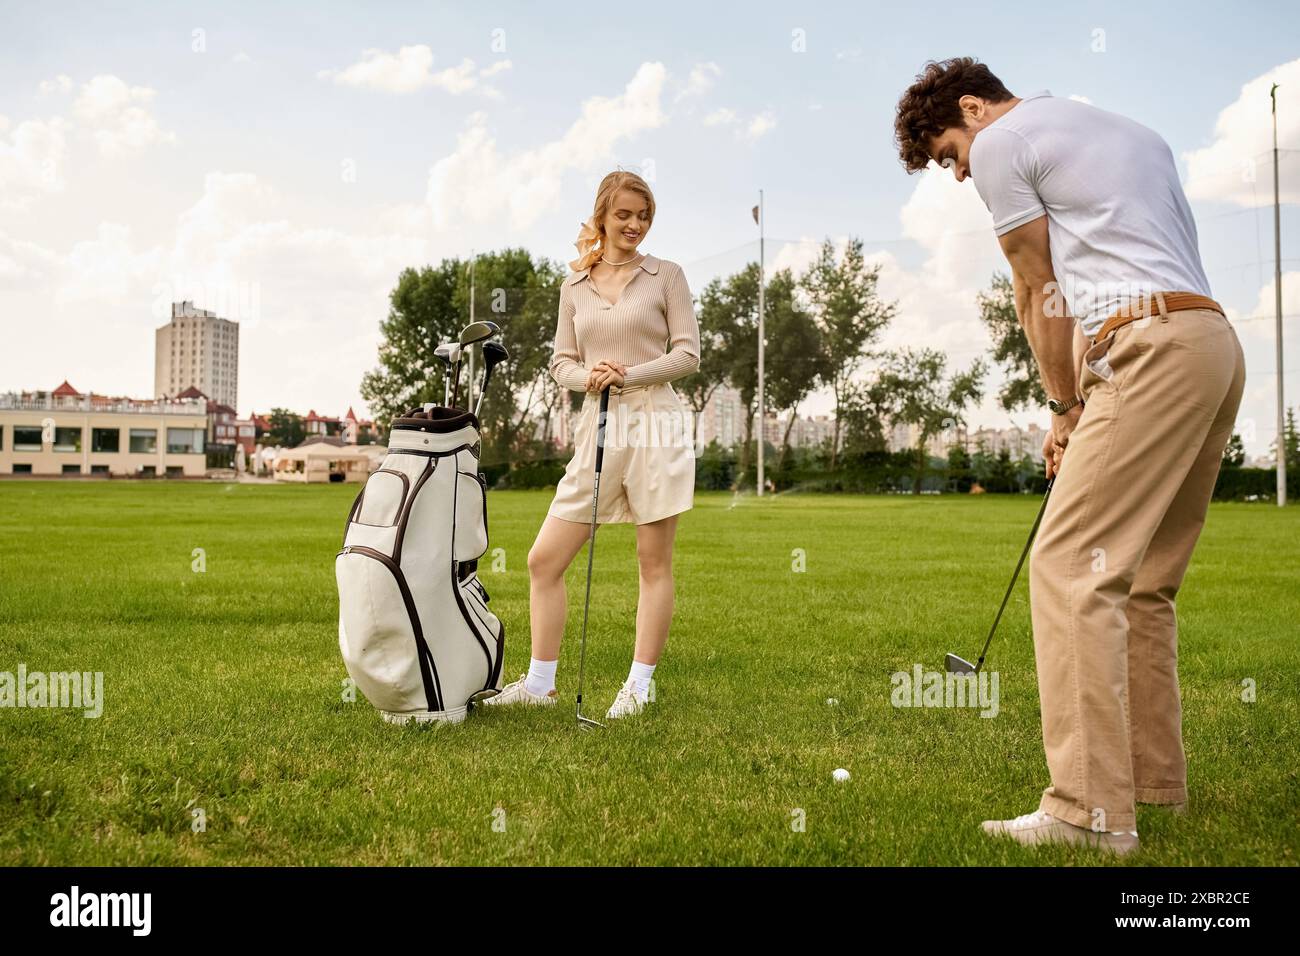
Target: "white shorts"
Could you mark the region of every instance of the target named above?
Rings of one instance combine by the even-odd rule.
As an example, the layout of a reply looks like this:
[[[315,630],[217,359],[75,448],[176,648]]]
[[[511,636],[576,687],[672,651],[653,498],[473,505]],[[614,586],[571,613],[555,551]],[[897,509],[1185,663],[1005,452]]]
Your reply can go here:
[[[692,414],[668,383],[610,390],[597,518],[598,523],[650,523],[691,509],[695,479],[695,455]],[[547,513],[563,519],[584,523],[591,522],[596,433],[600,395],[586,393],[575,434],[575,450]]]

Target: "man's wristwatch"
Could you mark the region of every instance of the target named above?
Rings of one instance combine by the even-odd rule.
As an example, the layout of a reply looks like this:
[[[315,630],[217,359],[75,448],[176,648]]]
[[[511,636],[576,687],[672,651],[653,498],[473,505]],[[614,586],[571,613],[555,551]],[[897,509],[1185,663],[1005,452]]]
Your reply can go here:
[[[1063,415],[1076,406],[1082,404],[1082,399],[1076,396],[1067,402],[1063,402],[1056,399],[1049,399],[1047,404],[1051,412],[1055,415]]]

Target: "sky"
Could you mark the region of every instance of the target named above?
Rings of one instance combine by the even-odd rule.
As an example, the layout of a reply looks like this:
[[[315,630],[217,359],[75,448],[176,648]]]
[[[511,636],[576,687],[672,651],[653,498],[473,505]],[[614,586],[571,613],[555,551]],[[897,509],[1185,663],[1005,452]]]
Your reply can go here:
[[[513,245],[564,263],[601,177],[616,166],[642,171],[655,189],[658,215],[642,249],[683,265],[693,290],[758,258],[758,233],[749,212],[764,189],[768,267],[803,267],[823,239],[861,238],[898,313],[883,346],[937,346],[963,367],[989,348],[974,299],[1004,263],[974,187],[936,169],[906,176],[891,140],[896,98],[928,59],[977,55],[1015,92],[1075,96],[1153,127],[1170,143],[1196,216],[1205,270],[1244,343],[1249,381],[1238,424],[1250,455],[1265,454],[1276,427],[1270,85],[1278,81],[1287,403],[1300,406],[1300,17],[1295,4],[1099,3],[1057,8],[1038,3],[1001,3],[992,8],[861,3],[658,3],[648,8],[544,3],[66,4],[0,3],[0,391],[56,387],[65,378],[82,391],[147,396],[153,392],[153,329],[166,322],[169,301],[185,298],[241,321],[239,413],[281,406],[330,414],[365,410],[358,382],[375,361],[388,295],[401,268]],[[971,426],[1046,423],[1046,413],[1001,411],[995,373]],[[815,393],[800,410],[809,415],[831,410],[830,396]]]

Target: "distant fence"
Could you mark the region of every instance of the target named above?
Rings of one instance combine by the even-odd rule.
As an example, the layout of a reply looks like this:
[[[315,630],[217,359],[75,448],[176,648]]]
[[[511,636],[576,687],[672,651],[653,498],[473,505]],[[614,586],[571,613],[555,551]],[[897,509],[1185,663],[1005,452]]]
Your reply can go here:
[[[915,480],[915,466],[905,455],[883,454],[875,457],[869,456],[833,471],[811,467],[787,467],[779,470],[773,460],[766,473],[777,489],[812,493],[912,494]],[[482,468],[490,488],[533,489],[554,488],[564,474],[568,459],[556,458],[532,462],[487,464]],[[1276,476],[1272,469],[1225,467],[1220,471],[1213,498],[1222,501],[1275,500]],[[736,487],[740,476],[734,455],[702,455],[696,459],[696,491],[725,491]],[[985,493],[1041,495],[1045,489],[1045,476],[1040,472],[990,479],[978,484]],[[927,468],[920,485],[923,493],[967,494],[976,482],[968,473],[955,474],[939,468]],[[1288,473],[1288,498],[1300,501],[1300,472],[1294,471]],[[744,484],[753,484],[753,469]]]

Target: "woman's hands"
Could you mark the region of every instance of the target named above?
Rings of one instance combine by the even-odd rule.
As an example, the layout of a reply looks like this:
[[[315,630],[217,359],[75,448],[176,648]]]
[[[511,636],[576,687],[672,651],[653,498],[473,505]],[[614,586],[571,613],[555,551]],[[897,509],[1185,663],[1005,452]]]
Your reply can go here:
[[[617,362],[606,360],[601,360],[590,371],[586,386],[586,391],[598,393],[611,386],[621,387],[624,383],[627,372],[627,366]]]

